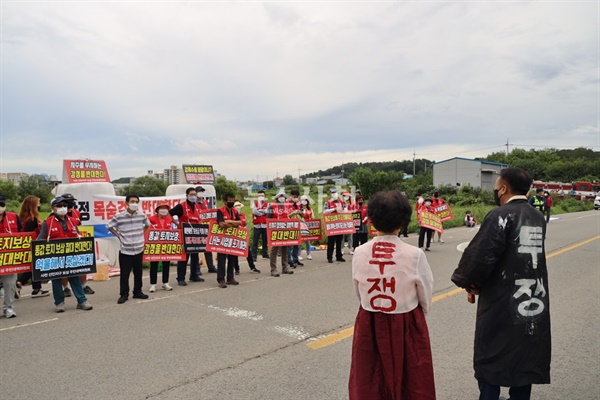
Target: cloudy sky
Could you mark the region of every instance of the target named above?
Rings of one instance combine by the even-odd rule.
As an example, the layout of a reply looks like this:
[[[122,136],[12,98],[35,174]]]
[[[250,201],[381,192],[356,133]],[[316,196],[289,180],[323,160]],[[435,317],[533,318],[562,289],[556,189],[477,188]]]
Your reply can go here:
[[[144,175],[149,169],[159,171],[171,165],[210,164],[230,179],[264,179],[290,174],[294,176],[348,162],[386,161],[425,158],[439,161],[456,156],[475,157],[506,149],[506,141],[519,148],[570,147],[584,146],[600,151],[599,118],[599,2],[496,2],[372,2],[319,1],[315,2],[75,1],[6,2],[1,3],[1,113],[0,172],[50,173],[61,177],[63,159],[94,159],[107,161],[111,178]]]

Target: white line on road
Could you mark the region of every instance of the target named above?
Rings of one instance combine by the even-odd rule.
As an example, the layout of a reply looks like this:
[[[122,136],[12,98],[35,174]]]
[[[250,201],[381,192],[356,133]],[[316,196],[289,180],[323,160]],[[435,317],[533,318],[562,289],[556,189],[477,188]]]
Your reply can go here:
[[[14,329],[24,327],[35,325],[58,320],[60,318],[52,318],[54,319],[43,320],[25,324],[17,325],[5,328],[0,329],[0,332]]]

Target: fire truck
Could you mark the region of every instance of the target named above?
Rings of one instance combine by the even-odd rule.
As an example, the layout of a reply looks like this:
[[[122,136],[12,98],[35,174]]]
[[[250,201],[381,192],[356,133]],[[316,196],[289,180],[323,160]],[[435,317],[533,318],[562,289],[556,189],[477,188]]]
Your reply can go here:
[[[572,183],[552,182],[534,181],[532,185],[532,189],[541,188],[551,193],[556,193],[562,197],[570,196],[579,199],[594,199],[600,189],[600,183],[596,182],[589,182],[579,181]]]

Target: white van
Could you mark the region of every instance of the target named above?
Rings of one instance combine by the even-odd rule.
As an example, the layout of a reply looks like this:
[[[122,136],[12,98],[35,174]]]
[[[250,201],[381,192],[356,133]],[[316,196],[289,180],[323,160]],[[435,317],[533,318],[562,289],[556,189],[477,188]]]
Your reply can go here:
[[[203,197],[204,199],[208,200],[209,204],[209,208],[217,208],[216,190],[214,186],[205,184],[200,185],[186,184],[174,184],[168,186],[166,190],[166,196],[171,196],[185,194],[186,190],[190,187],[195,187],[201,186],[205,192],[199,193],[199,197]]]

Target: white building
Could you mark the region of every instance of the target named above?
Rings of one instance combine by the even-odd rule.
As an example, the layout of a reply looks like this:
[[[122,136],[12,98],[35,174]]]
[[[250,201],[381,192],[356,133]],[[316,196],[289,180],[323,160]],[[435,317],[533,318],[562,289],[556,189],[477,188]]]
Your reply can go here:
[[[450,159],[434,163],[433,166],[433,184],[435,187],[447,185],[458,187],[466,185],[470,185],[475,188],[481,188],[487,190],[493,190],[495,182],[499,175],[501,170],[507,168],[508,164],[500,163],[456,157]]]

